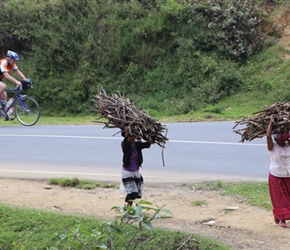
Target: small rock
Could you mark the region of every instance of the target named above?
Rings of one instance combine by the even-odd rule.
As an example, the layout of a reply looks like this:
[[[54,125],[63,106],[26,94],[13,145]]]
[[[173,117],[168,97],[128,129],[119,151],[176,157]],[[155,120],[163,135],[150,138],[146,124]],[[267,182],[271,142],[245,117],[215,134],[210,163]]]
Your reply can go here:
[[[236,210],[240,207],[236,206],[238,207],[227,207],[224,209],[229,210]]]
[[[211,226],[216,223],[215,221],[211,220],[203,223],[210,226]]]

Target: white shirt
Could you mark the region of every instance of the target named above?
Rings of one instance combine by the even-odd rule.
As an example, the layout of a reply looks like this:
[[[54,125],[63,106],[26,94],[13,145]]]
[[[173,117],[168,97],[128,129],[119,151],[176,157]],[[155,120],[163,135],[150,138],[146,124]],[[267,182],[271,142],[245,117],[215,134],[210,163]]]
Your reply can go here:
[[[278,144],[274,143],[273,149],[270,151],[268,151],[270,156],[270,165],[269,170],[271,174],[277,177],[290,177],[290,146],[286,145],[283,147],[279,146]]]

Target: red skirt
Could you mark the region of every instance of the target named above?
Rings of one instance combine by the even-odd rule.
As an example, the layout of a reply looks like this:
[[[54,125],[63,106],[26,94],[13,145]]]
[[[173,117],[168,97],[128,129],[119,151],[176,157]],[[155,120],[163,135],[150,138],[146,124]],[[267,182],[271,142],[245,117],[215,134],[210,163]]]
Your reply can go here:
[[[279,220],[290,220],[290,177],[276,177],[269,173],[268,182],[269,180],[269,188],[270,196],[273,208],[273,216]]]

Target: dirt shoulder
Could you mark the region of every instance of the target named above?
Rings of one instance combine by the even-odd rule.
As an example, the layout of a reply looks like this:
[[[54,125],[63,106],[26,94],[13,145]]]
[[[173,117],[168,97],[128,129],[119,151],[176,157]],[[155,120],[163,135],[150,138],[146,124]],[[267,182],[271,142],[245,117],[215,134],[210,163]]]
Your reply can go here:
[[[285,229],[276,225],[273,220],[272,213],[259,208],[251,207],[245,204],[237,197],[228,197],[220,196],[216,191],[197,191],[176,183],[172,184],[154,184],[146,183],[143,198],[157,205],[166,205],[166,208],[173,212],[174,218],[163,219],[154,221],[154,226],[161,228],[188,232],[214,238],[221,241],[234,249],[245,249],[249,250],[256,249],[270,250],[275,249],[289,249],[289,236],[290,228]],[[115,213],[111,210],[112,206],[124,204],[124,198],[118,189],[112,189],[96,188],[92,190],[82,190],[74,188],[63,188],[56,186],[49,186],[46,180],[6,179],[5,178],[0,180],[1,195],[0,200],[1,204],[8,204],[51,211],[59,211],[64,213],[93,216],[105,219],[112,219]],[[193,206],[192,201],[203,201],[208,205],[204,206]]]

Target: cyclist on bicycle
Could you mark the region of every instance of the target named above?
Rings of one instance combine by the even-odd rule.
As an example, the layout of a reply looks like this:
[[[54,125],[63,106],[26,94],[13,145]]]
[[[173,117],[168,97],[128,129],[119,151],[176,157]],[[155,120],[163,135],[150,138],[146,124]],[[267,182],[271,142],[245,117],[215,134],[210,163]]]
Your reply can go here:
[[[10,75],[10,71],[12,70],[22,79],[26,79],[26,78],[23,73],[19,70],[15,62],[19,60],[19,58],[18,54],[12,51],[8,50],[6,58],[1,59],[0,62],[0,98],[1,96],[3,106],[6,104],[7,100],[7,94],[5,91],[7,87],[6,84],[2,81],[4,78],[11,82],[15,83],[16,85],[20,87],[22,86],[21,82],[14,78]],[[7,119],[5,120],[10,120],[9,117],[4,117]]]

